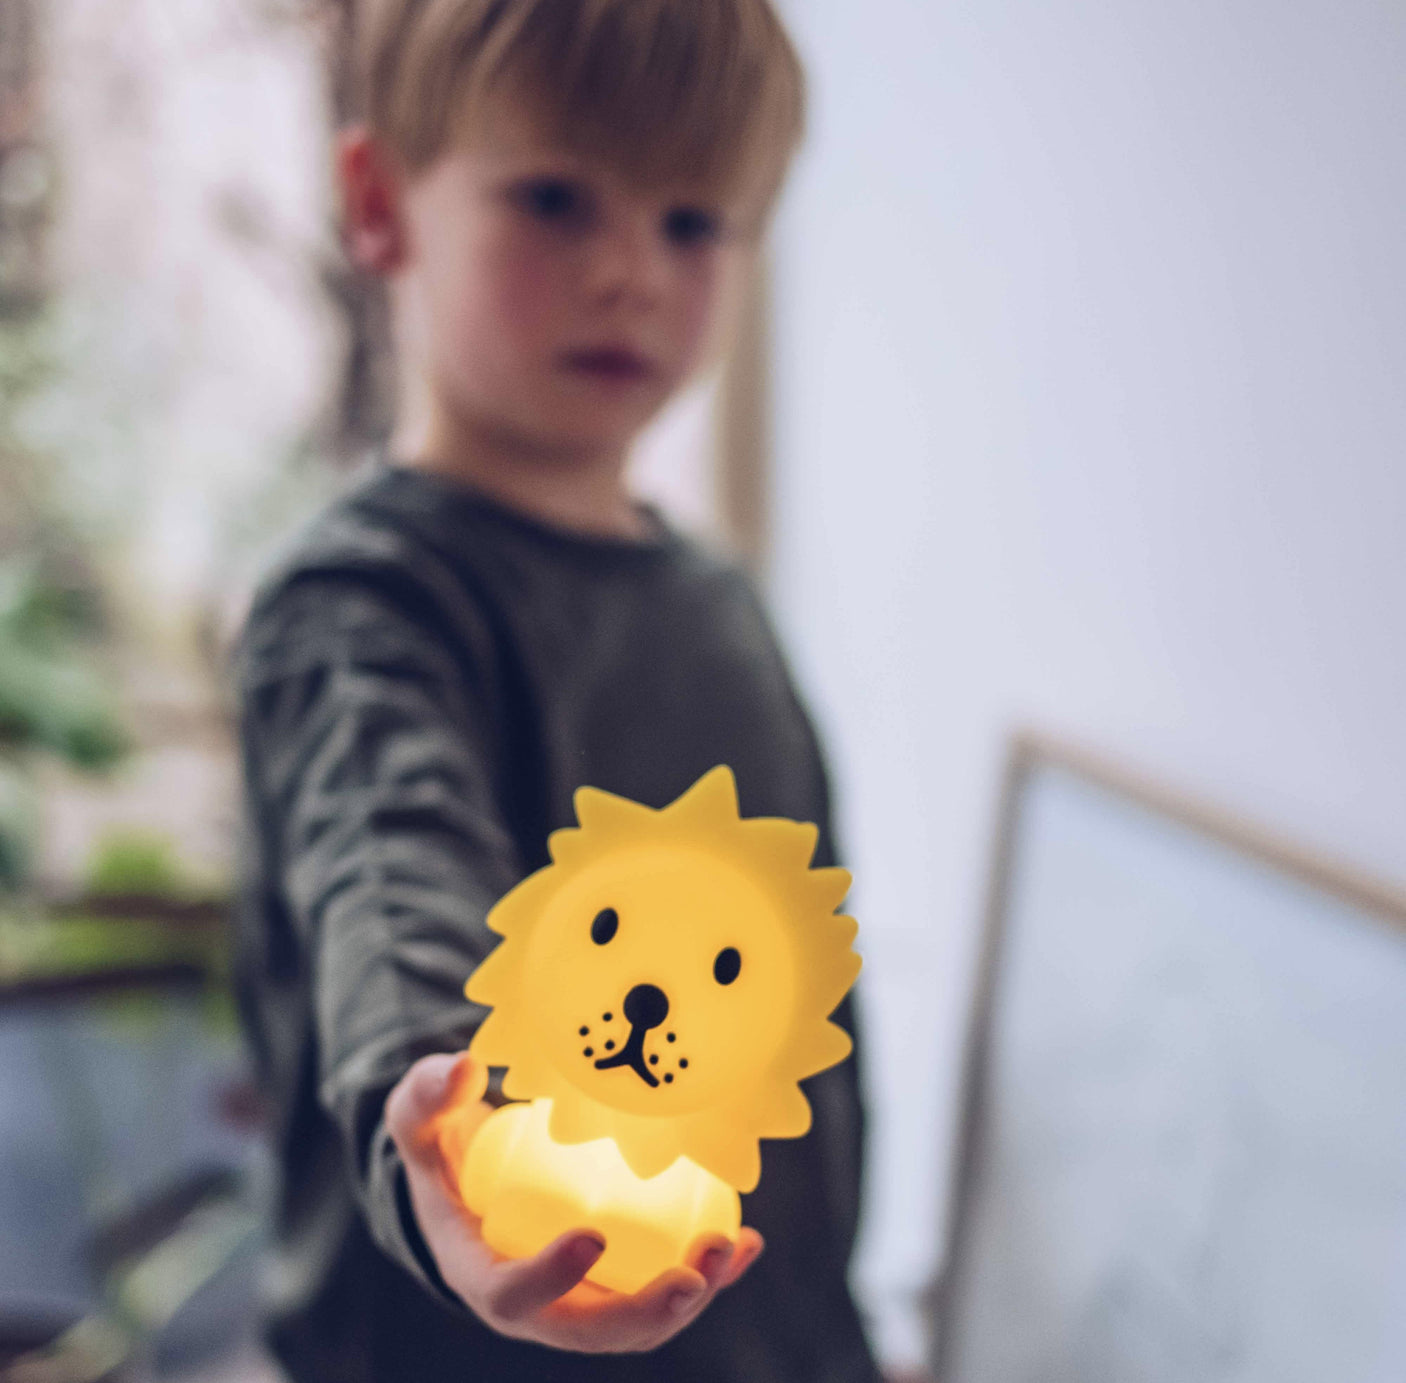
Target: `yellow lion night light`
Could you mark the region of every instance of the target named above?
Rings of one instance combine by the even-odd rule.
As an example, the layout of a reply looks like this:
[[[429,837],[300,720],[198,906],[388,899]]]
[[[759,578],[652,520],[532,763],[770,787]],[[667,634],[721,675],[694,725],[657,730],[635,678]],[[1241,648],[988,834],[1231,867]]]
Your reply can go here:
[[[817,828],[781,818],[740,819],[732,770],[722,765],[661,811],[588,787],[574,795],[579,827],[556,831],[548,841],[552,862],[509,892],[488,915],[489,926],[505,938],[465,985],[469,999],[493,1007],[469,1048],[483,1065],[507,1067],[504,1094],[522,1102],[497,1110],[478,1131],[460,1167],[460,1190],[491,1247],[513,1258],[534,1253],[568,1228],[595,1228],[608,1244],[589,1276],[606,1287],[632,1292],[677,1262],[700,1233],[716,1231],[734,1239],[740,1226],[739,1191],[752,1191],[760,1176],[759,1138],[799,1137],[810,1127],[811,1108],[796,1082],[842,1061],[851,1039],[828,1019],[858,974],[854,919],[836,913],[851,880],[842,868],[810,869]]]

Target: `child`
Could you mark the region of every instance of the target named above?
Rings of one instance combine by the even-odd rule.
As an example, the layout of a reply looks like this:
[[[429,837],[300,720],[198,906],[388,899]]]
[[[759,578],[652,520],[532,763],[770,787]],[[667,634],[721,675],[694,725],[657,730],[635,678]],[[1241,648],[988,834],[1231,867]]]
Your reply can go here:
[[[485,1248],[443,1169],[477,1120],[484,1073],[460,1057],[483,1013],[462,998],[463,982],[496,941],[483,922],[494,900],[546,860],[547,834],[573,821],[572,791],[586,783],[661,807],[717,763],[735,769],[743,812],[820,822],[819,865],[834,857],[821,753],[754,595],[741,574],[703,554],[626,494],[623,465],[636,433],[717,348],[801,126],[802,78],[769,0],[376,0],[358,18],[365,124],[344,134],[338,160],[351,255],[389,283],[401,388],[398,423],[382,468],[317,521],[259,591],[237,657],[249,829],[238,965],[242,1010],[271,1100],[283,1182],[277,1213],[271,1342],[294,1380],[584,1379],[804,1383],[877,1378],[845,1279],[857,1211],[861,1115],[853,1060],[806,1083],[816,1122],[806,1138],[764,1145],[764,1174],[736,1248],[719,1239],[631,1298],[580,1281],[602,1246],[589,1231],[566,1235],[531,1260],[501,1261]]]

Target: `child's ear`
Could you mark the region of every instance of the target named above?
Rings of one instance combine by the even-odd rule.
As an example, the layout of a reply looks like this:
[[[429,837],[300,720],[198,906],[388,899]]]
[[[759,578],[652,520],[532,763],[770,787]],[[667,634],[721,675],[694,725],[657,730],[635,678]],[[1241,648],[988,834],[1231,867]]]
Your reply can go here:
[[[390,151],[362,124],[343,129],[337,137],[335,162],[342,203],[342,236],[348,255],[357,266],[379,275],[391,274],[405,262],[408,246],[403,204],[405,173]]]

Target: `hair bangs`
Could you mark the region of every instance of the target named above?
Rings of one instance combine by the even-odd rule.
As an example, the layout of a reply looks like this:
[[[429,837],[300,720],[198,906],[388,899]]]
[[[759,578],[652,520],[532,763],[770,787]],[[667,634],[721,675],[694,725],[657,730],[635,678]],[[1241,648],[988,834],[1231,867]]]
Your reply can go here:
[[[732,0],[541,0],[506,42],[487,76],[484,92],[504,88],[527,104],[551,141],[579,155],[606,160],[638,183],[687,182],[721,193],[754,184],[768,200],[801,134],[803,97],[802,73],[783,31],[764,5]]]
[[[413,169],[423,168],[457,136],[473,128],[506,99],[520,105],[550,143],[581,156],[604,159],[641,184],[690,182],[716,195],[753,191],[761,208],[771,202],[802,133],[805,94],[802,67],[768,0],[367,0],[360,12],[358,67],[366,117]]]

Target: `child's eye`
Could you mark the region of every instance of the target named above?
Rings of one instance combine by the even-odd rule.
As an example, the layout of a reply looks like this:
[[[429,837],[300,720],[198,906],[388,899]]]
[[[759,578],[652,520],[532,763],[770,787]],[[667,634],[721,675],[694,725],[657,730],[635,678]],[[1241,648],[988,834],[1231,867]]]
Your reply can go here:
[[[664,230],[667,238],[677,245],[689,246],[717,239],[721,229],[719,217],[704,209],[693,207],[676,207],[667,212],[664,219]]]
[[[517,188],[515,199],[522,208],[537,219],[550,222],[565,223],[582,219],[588,211],[588,199],[585,189],[564,179],[545,178],[531,180]]]

